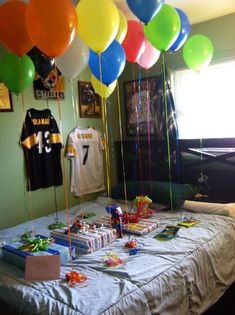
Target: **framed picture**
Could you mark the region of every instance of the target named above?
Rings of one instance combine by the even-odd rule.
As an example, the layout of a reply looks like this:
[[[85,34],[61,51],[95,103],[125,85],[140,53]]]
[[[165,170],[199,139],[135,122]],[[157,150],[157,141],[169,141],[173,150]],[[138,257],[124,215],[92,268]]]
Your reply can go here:
[[[5,86],[3,82],[0,82],[0,112],[13,112],[12,97],[10,92],[6,86]]]
[[[126,130],[128,136],[133,136],[137,135],[137,130],[140,136],[148,136],[148,129],[150,132],[150,134],[154,134],[154,122],[153,115],[154,105],[157,101],[158,94],[158,81],[157,77],[152,77],[147,79],[142,79],[140,83],[139,80],[124,82],[124,98],[125,102],[126,122]]]
[[[64,100],[65,98],[65,82],[64,84],[65,79],[57,67],[54,67],[47,75],[46,77],[42,77],[37,73],[35,74],[35,78],[33,83],[34,93],[35,99],[40,100]]]
[[[79,102],[79,108],[80,118],[100,118],[101,116],[101,97],[97,94],[95,92],[91,84],[91,82],[78,81]]]

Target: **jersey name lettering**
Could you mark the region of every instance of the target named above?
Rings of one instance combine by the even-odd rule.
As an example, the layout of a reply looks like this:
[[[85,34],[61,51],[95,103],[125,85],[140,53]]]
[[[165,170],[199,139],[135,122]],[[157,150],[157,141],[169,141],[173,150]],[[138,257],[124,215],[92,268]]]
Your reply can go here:
[[[32,119],[33,126],[34,125],[49,125],[49,118],[40,118],[36,119]]]
[[[93,138],[93,137],[92,133],[84,133],[82,134],[77,134],[77,139],[89,139]]]

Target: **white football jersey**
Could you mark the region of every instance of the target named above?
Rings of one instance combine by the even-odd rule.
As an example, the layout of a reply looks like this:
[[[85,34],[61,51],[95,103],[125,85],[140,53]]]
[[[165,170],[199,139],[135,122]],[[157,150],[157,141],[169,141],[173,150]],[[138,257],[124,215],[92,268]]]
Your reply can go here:
[[[85,129],[80,127],[76,127],[69,135],[67,145],[66,155],[71,158],[71,192],[73,192],[75,196],[79,196],[104,190],[103,153],[102,151],[104,148],[100,132],[99,132],[91,127]]]

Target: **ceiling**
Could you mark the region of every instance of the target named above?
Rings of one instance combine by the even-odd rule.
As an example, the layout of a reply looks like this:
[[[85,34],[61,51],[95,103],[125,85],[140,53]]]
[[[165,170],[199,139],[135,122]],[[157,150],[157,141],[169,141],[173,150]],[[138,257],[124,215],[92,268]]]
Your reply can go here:
[[[208,20],[235,12],[235,0],[166,0],[165,3],[182,10],[186,13],[190,21],[190,24],[194,24]],[[114,0],[117,5],[121,11],[125,14],[128,19],[136,18],[130,11],[126,2],[126,0]]]
[[[235,0],[165,0],[165,4],[166,3],[174,7],[182,9],[187,15],[190,21],[190,24],[193,24],[201,22],[232,13],[235,13]],[[127,16],[127,19],[137,19],[130,11],[126,2],[126,0],[113,0],[117,5],[122,12]],[[71,0],[76,6],[79,0]],[[0,0],[0,4],[5,2],[8,0]],[[30,0],[22,0],[28,3]],[[94,0],[97,1],[99,0]],[[147,1],[149,0],[144,0]]]

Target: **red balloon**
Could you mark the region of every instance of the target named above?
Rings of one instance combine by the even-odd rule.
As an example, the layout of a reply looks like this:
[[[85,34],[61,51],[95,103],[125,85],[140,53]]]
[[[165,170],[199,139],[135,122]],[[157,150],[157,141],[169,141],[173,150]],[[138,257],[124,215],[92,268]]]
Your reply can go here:
[[[27,4],[21,1],[17,0],[12,0],[0,5],[0,38],[3,43],[9,50],[13,52],[17,55],[21,57],[30,50],[34,45],[29,36],[26,29],[25,22],[25,16],[26,12]]]
[[[77,17],[75,8],[70,0],[31,0],[27,8],[26,13],[26,27],[30,37],[36,46],[45,54],[50,57],[57,57],[63,54],[67,49],[73,40],[77,32]]]
[[[128,23],[128,28],[126,36],[122,44],[122,45],[125,51],[126,57],[126,59],[131,63],[135,63],[140,57],[144,51],[145,47],[145,37],[142,24],[139,22],[133,20],[129,20]]]

